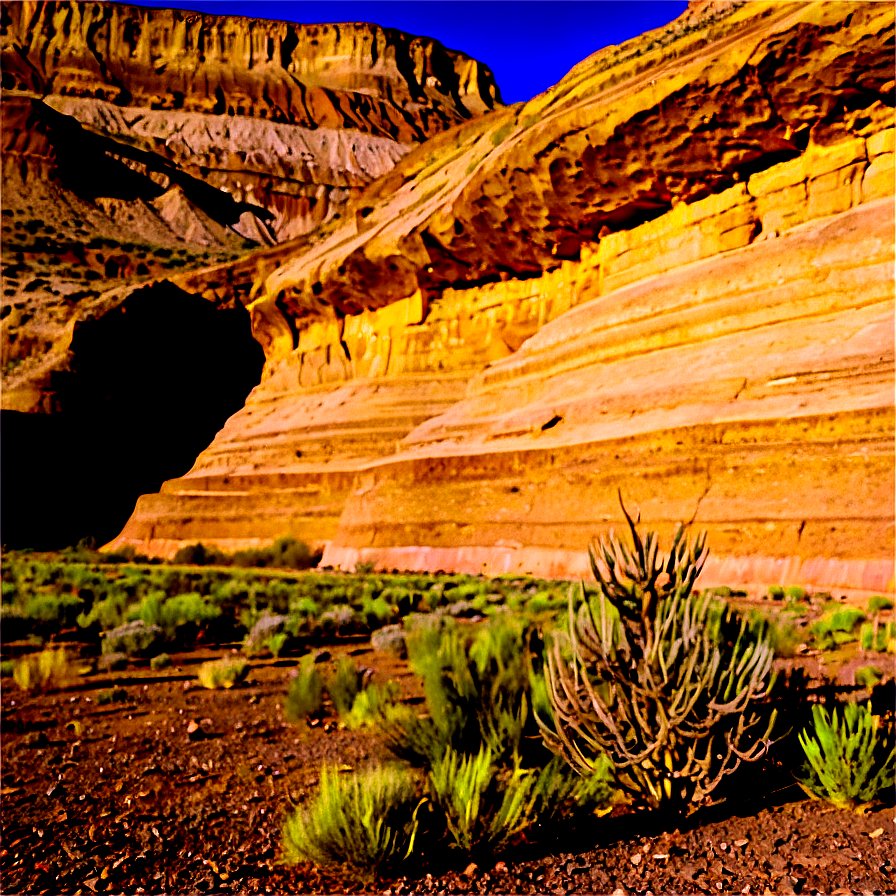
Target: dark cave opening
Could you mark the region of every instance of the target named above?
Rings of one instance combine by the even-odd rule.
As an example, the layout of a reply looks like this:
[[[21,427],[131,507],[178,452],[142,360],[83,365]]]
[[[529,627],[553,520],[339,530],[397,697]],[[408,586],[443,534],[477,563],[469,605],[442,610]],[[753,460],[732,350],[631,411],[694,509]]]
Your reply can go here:
[[[227,419],[241,407],[249,391],[259,382],[264,359],[262,349],[251,336],[248,315],[241,305],[225,311],[164,281],[135,292],[118,308],[95,320],[84,321],[76,328],[71,345],[74,358],[70,370],[53,377],[60,412],[49,416],[3,411],[0,500],[1,538],[6,547],[60,548],[92,535],[100,545],[114,538],[125,525],[139,495],[158,491],[163,481],[185,474]]]

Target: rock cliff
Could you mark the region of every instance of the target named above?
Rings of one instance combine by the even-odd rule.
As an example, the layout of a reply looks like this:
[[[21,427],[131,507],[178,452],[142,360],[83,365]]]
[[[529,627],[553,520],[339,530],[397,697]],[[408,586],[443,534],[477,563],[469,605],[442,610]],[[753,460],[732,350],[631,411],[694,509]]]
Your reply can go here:
[[[416,144],[446,128],[501,104],[492,73],[484,65],[433,40],[361,23],[305,25],[95,2],[25,2],[3,6],[2,87],[30,92],[91,130],[148,152],[174,165],[179,171],[271,213],[270,228],[279,239],[312,230]]]
[[[582,575],[587,541],[620,521],[616,489],[664,534],[680,519],[708,529],[713,553],[703,581],[755,587],[781,581],[831,589],[893,590],[893,8],[885,3],[710,4],[674,24],[587,59],[540,98],[460,124],[408,154],[355,201],[352,217],[326,226],[312,245],[287,242],[255,254],[251,262],[194,275],[181,288],[216,296],[237,295],[248,306],[254,334],[266,351],[262,381],[185,476],[142,498],[118,541],[169,556],[183,542],[201,540],[232,548],[288,533],[326,545],[325,563]]]
[[[501,104],[498,90],[487,67],[430,39],[366,24],[300,25],[90,2],[21,2],[0,5],[3,125],[2,134],[2,354],[4,415],[29,415],[32,419],[4,419],[4,429],[17,435],[6,454],[5,472],[15,457],[21,500],[11,500],[12,485],[4,491],[7,521],[31,510],[45,503],[74,520],[76,501],[60,498],[56,485],[35,496],[24,483],[42,477],[43,441],[61,438],[84,446],[77,463],[68,455],[54,463],[62,480],[83,475],[83,467],[102,469],[89,457],[104,457],[114,421],[78,425],[74,410],[92,404],[78,372],[102,366],[101,358],[85,358],[85,350],[122,360],[143,358],[146,346],[135,345],[122,357],[119,342],[140,333],[101,323],[121,320],[129,308],[143,308],[146,288],[158,293],[158,309],[180,294],[184,310],[164,323],[182,332],[154,347],[159,358],[168,345],[191,343],[194,358],[204,357],[217,324],[189,333],[183,328],[205,318],[194,306],[194,289],[171,292],[170,285],[206,269],[234,272],[250,249],[291,237],[294,248],[416,145],[432,135]],[[191,390],[204,389],[205,375],[187,361],[168,365],[194,374],[171,393],[137,390],[157,428],[190,432],[211,405],[227,412],[206,419],[203,439],[172,465],[160,466],[145,452],[132,456],[132,464],[163,471],[139,486],[144,491],[186,468],[258,380],[256,346],[247,325],[240,331],[247,342],[222,382],[234,390],[223,400],[204,401],[186,420],[171,412]],[[140,375],[131,369],[105,383],[90,378],[94,407],[130,406],[136,398],[124,389]],[[238,294],[198,290],[229,321],[245,314]],[[108,471],[107,490],[122,493],[122,479]],[[44,425],[36,414],[71,418]],[[248,382],[229,373],[251,370]],[[165,373],[157,381],[173,385]]]

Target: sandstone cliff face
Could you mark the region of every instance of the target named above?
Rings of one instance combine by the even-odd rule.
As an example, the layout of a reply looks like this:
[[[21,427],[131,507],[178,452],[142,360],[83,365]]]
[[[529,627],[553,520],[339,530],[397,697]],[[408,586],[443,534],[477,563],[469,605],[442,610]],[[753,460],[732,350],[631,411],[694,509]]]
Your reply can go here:
[[[136,361],[189,343],[192,358],[207,357],[218,325],[187,330],[204,316],[193,303],[201,296],[229,322],[245,318],[242,304],[258,275],[255,262],[239,267],[251,248],[289,238],[297,246],[371,182],[429,136],[501,104],[491,73],[481,64],[432,41],[365,24],[307,26],[88,2],[21,2],[0,5],[3,122],[0,352],[2,356],[4,429],[17,435],[5,457],[17,457],[18,504],[5,488],[4,515],[13,520],[39,504],[25,483],[43,475],[37,462],[47,438],[78,442],[85,457],[105,457],[106,445],[120,436],[112,419],[77,424],[75,407],[131,407],[138,398],[126,390],[140,375]],[[222,400],[205,400],[190,414],[182,400],[205,382],[205,374],[180,357],[173,365],[191,373],[170,395],[171,378],[160,373],[157,393],[136,390],[154,427],[192,434],[178,441],[186,455],[159,468],[148,449],[133,448],[131,466],[165,470],[139,484],[140,491],[156,489],[161,480],[184,470],[258,380],[257,347],[248,326],[227,345],[244,345],[224,379],[234,391]],[[159,310],[180,294],[184,311],[163,322],[179,334],[153,347],[140,343],[122,356],[119,341],[141,335],[127,327],[105,325],[142,306],[148,287],[157,297]],[[105,382],[89,379],[94,401],[77,381],[82,371],[103,365],[86,351],[120,359],[128,368]],[[80,501],[64,499],[49,488],[44,516],[67,515],[75,525]],[[69,451],[55,463],[60,479],[85,475]],[[125,480],[109,467],[104,487],[115,503]],[[191,288],[197,271],[212,270],[201,289]],[[14,418],[16,414],[60,418],[53,423]],[[206,434],[189,449],[198,425]],[[184,281],[188,289],[172,292],[169,284]],[[232,286],[244,269],[249,280]],[[94,530],[73,531],[71,541]],[[225,289],[213,285],[223,275]]]
[[[68,366],[65,353],[86,295],[95,299],[92,318],[122,302],[122,285],[234,258],[251,246],[311,232],[375,178],[387,172],[416,142],[500,103],[496,85],[486,67],[433,41],[366,24],[307,26],[98,3],[26,2],[4,5],[0,11],[4,127],[2,137],[4,212],[3,346],[4,408],[31,412],[57,409],[50,373]],[[172,259],[172,250],[184,250],[181,259]]]
[[[388,170],[410,147],[445,128],[501,104],[492,74],[480,63],[430,40],[367,24],[302,25],[92,2],[24,2],[3,7],[3,87],[31,92],[90,129],[152,153],[238,200],[270,210],[272,231],[280,238],[310,231],[368,183]]]
[[[294,257],[288,244],[263,252],[248,298],[254,332],[266,351],[265,378],[187,475],[142,499],[120,539],[163,554],[197,538],[233,547],[286,532],[327,544],[324,562],[351,567],[359,559],[390,567],[584,574],[586,542],[619,520],[616,488],[662,533],[680,519],[708,528],[714,556],[703,581],[756,585],[789,581],[830,588],[893,589],[893,9],[885,4],[750,4],[668,28],[586,60],[556,87],[524,106],[501,110],[434,139],[406,157],[357,201],[355,218]]]

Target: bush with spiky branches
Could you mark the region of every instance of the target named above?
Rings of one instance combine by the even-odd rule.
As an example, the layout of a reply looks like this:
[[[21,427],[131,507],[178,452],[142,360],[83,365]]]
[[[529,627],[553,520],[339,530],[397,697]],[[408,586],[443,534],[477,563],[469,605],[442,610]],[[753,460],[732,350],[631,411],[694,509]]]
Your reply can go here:
[[[577,613],[570,591],[569,635],[556,634],[548,654],[547,679],[555,725],[541,727],[547,744],[579,771],[588,772],[606,754],[614,764],[617,786],[636,804],[682,811],[706,802],[716,787],[744,761],[756,760],[765,753],[775,717],[755,705],[770,692],[774,651],[768,632],[706,595],[699,597],[692,590],[706,558],[705,532],[689,543],[682,526],[677,527],[669,555],[661,556],[655,532],[643,537],[623,505],[631,536],[631,547],[613,533],[589,547],[591,566],[600,590],[596,600],[586,600],[583,587]]]

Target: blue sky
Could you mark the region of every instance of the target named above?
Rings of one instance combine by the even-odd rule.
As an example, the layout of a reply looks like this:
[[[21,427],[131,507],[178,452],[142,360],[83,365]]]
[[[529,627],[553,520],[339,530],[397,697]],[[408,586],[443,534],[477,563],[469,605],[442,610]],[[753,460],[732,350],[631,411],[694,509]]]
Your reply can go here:
[[[435,38],[450,48],[459,50],[487,64],[494,73],[505,102],[510,103],[531,98],[559,81],[575,64],[605,46],[620,43],[643,32],[666,24],[686,10],[686,0],[463,0],[175,0],[143,0],[137,5],[180,8],[217,14],[230,14],[308,23],[323,22],[365,21]]]

